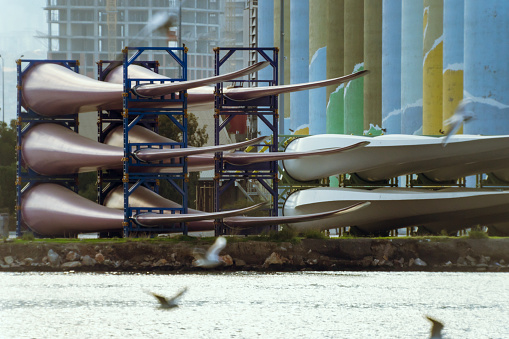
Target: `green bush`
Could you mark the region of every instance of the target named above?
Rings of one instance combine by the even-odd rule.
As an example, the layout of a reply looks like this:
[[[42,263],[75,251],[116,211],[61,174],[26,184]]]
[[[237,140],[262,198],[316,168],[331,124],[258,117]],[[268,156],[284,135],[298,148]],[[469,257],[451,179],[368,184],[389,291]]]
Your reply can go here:
[[[16,197],[16,187],[15,183],[16,177],[16,152],[15,148],[16,144],[16,120],[12,120],[9,126],[4,122],[0,122],[0,192],[3,192],[0,196],[0,209],[5,212],[9,212],[11,215],[15,213]]]
[[[291,228],[287,226],[282,226],[281,231],[269,231],[268,233],[264,233],[259,236],[249,237],[250,240],[259,241],[287,242],[296,243],[300,242],[297,237],[297,233]]]
[[[25,241],[31,241],[35,240],[35,237],[33,233],[28,231],[23,233],[21,239]]]
[[[328,239],[328,236],[325,235],[325,233],[317,230],[310,230],[303,232],[302,235],[304,238],[311,239]]]
[[[473,229],[469,232],[468,237],[468,238],[473,239],[482,239],[489,238],[489,235],[485,232],[479,229]]]
[[[183,235],[180,235],[173,237],[173,239],[180,242],[181,241],[193,242],[197,242],[198,240],[198,238],[193,236],[185,235],[181,234]]]

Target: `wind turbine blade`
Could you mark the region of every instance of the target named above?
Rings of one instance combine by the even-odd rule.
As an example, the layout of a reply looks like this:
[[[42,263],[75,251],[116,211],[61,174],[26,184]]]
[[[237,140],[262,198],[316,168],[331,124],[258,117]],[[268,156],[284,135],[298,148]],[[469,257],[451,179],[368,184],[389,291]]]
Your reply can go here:
[[[183,222],[218,219],[230,216],[241,215],[257,209],[264,205],[266,203],[259,203],[245,208],[227,211],[211,213],[201,212],[203,213],[183,214],[161,214],[149,212],[136,215],[133,219],[140,225],[148,227],[165,226],[170,226],[176,223]]]
[[[364,70],[352,74],[336,78],[307,83],[260,87],[248,88],[232,88],[224,90],[224,95],[232,100],[243,101],[260,98],[265,96],[276,95],[290,92],[294,92],[306,90],[344,83],[361,77],[368,74],[369,70]]]
[[[248,165],[261,162],[296,159],[315,156],[322,156],[344,152],[345,152],[369,145],[369,141],[364,141],[353,144],[346,147],[330,148],[318,150],[311,152],[280,152],[258,153],[232,153],[223,155],[223,159],[228,163],[239,166]]]
[[[303,222],[326,218],[354,211],[360,208],[364,208],[370,203],[360,202],[347,207],[329,211],[310,214],[308,215],[264,217],[265,216],[256,217],[242,216],[224,217],[223,222],[230,227],[250,227]],[[141,207],[158,206],[172,208],[178,208],[182,206],[161,196],[154,192],[143,187],[139,187],[130,195],[130,204]],[[121,209],[123,206],[123,199],[122,186],[110,192],[104,203],[109,207]],[[188,224],[189,230],[201,231],[212,230],[215,228],[212,220],[205,220],[198,222],[192,222]],[[200,211],[192,209],[188,209],[188,214],[205,213]]]
[[[264,140],[266,136],[256,138],[241,142],[223,145],[199,147],[180,148],[172,149],[168,148],[164,149],[151,148],[141,149],[133,153],[139,160],[147,162],[154,161],[165,160],[165,159],[196,155],[206,153],[210,153],[224,151],[228,151],[249,146],[255,144],[259,143]]]
[[[98,204],[80,196],[69,189],[57,184],[48,183],[44,183],[35,186],[23,194],[21,205],[21,213],[23,222],[31,229],[35,232],[42,235],[57,236],[70,235],[79,233],[109,231],[122,229],[123,214],[123,210],[112,209]]]
[[[27,166],[34,171],[42,175],[57,175],[86,172],[102,169],[122,168],[122,162],[123,152],[122,148],[99,143],[88,138],[84,137],[65,127],[54,123],[42,123],[34,126],[27,131],[23,137],[21,146],[23,164]]]
[[[133,93],[142,97],[158,97],[163,96],[169,93],[182,91],[188,89],[210,85],[225,81],[233,80],[238,78],[258,71],[264,68],[271,63],[267,61],[260,62],[237,71],[236,71],[222,75],[206,78],[187,81],[158,84],[141,84],[132,88]]]
[[[344,208],[343,208],[325,212],[295,216],[262,217],[234,217],[226,218],[222,221],[228,226],[234,228],[245,228],[262,226],[278,224],[297,223],[338,216],[347,213],[352,212],[370,205],[370,202],[360,202]]]
[[[100,110],[120,110],[124,107],[122,97],[123,91],[123,85],[115,82],[122,77],[121,70],[116,72],[112,71],[105,81],[98,81],[76,73],[58,64],[41,62],[33,65],[23,76],[22,95],[22,104],[26,109],[30,109],[40,115],[50,117],[75,114]],[[225,90],[225,95],[235,100],[249,100],[265,96],[305,90],[346,82],[365,75],[369,71],[363,71],[338,78],[302,84],[248,88],[233,88]],[[188,91],[188,109],[207,110],[213,108],[215,96],[213,87],[205,86],[196,87],[193,85]],[[178,107],[178,103],[164,102],[148,99],[142,102],[132,103],[132,108]],[[149,79],[168,79],[162,75],[158,75],[142,67],[132,65],[133,69],[150,74]],[[175,88],[170,86],[163,95],[175,93]],[[165,85],[159,84],[153,84],[154,88]]]
[[[51,123],[37,124],[27,131],[23,137],[22,146],[23,165],[42,175],[59,175],[73,173],[80,173],[104,169],[122,169],[123,151],[122,147],[97,142],[82,136],[63,126]],[[227,151],[259,143],[266,137],[259,137],[254,139],[232,144],[202,147],[176,148],[164,148],[160,149],[152,148],[142,149],[135,152],[135,156],[142,161],[157,161],[221,151]],[[174,141],[140,127],[132,129],[134,142],[138,142],[137,135],[145,135],[154,138],[154,142],[169,143]],[[118,142],[118,137],[111,135],[112,143]],[[213,155],[207,159],[213,167]]]
[[[112,106],[118,109],[122,109],[122,94],[123,90],[122,85],[110,83],[102,82],[74,72],[60,65],[52,63],[42,63],[33,65],[23,76],[22,99],[23,108],[30,109],[42,116],[49,116],[68,115],[95,111],[100,107]]]

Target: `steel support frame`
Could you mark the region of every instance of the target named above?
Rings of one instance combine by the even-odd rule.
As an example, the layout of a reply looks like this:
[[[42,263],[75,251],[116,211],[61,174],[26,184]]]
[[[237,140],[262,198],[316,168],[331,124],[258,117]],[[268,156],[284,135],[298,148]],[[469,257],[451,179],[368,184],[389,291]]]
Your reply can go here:
[[[54,123],[63,125],[78,133],[79,120],[77,115],[65,115],[50,117],[41,116],[29,109],[24,111],[21,104],[22,100],[23,77],[26,72],[36,65],[44,63],[50,63],[59,64],[78,73],[79,71],[79,61],[75,60],[47,60],[25,59],[19,59],[16,61],[17,67],[17,109],[16,132],[17,136],[16,151],[17,160],[16,171],[16,215],[17,219],[16,224],[16,236],[21,237],[27,227],[22,220],[21,211],[22,195],[35,184],[44,182],[49,183],[56,183],[64,186],[78,193],[78,175],[74,174],[55,176],[44,176],[37,173],[28,168],[22,168],[22,161],[21,146],[23,135],[36,124],[45,123]]]
[[[410,174],[406,176],[406,187],[417,188],[421,188],[438,189],[448,187],[465,187],[466,185],[465,177],[461,177],[455,180],[444,182],[436,182],[432,180],[427,178],[424,174]]]
[[[476,177],[476,187],[479,188],[504,189],[506,189],[509,187],[509,183],[496,177],[493,173],[483,173],[481,174],[477,174]]]
[[[263,144],[254,146],[268,146],[270,152],[278,152],[279,119],[278,108],[278,96],[270,96],[258,99],[240,102],[232,100],[223,95],[224,82],[216,84],[215,96],[214,131],[214,139],[215,145],[220,145],[219,134],[236,115],[246,115],[255,116],[269,128],[272,134],[270,144]],[[268,212],[271,216],[278,216],[278,162],[274,161],[246,166],[233,166],[223,161],[222,153],[218,151],[215,155],[214,196],[214,211],[221,212],[221,196],[236,180],[249,179],[258,181],[271,195],[272,199]],[[215,76],[220,75],[222,65],[237,51],[249,51],[257,53],[262,59],[269,62],[272,69],[272,79],[260,79],[238,80],[234,82],[243,85],[257,85],[274,86],[278,85],[278,48],[253,48],[215,47],[214,51],[215,55]],[[218,218],[215,222],[215,232],[216,236],[229,233],[229,229]],[[258,232],[269,230],[277,230],[277,225],[260,228]],[[221,52],[225,52],[225,56],[221,56]]]
[[[278,167],[279,168],[278,203],[279,209],[282,209],[287,198],[294,192],[300,190],[317,187],[324,187],[329,186],[328,177],[320,180],[315,180],[304,182],[300,182],[295,180],[288,175],[284,169],[281,162]],[[279,137],[278,147],[280,152],[284,152],[287,146],[294,140],[303,137],[310,136],[308,135],[290,135],[280,134]]]
[[[98,117],[97,125],[98,135],[98,142],[104,143],[106,138],[111,131],[116,128],[123,125],[122,110],[98,110]],[[98,170],[97,175],[97,203],[102,205],[109,192],[116,187],[119,182],[121,182],[122,176],[118,171]],[[106,77],[114,68],[122,66],[122,61],[114,60],[100,60],[97,64],[97,77],[99,81],[105,81]],[[158,115],[145,116],[140,122],[144,127],[158,133]],[[137,60],[132,63],[151,70],[157,74],[159,71],[159,63],[156,61],[139,61]],[[151,184],[146,186],[157,193],[159,185]]]
[[[136,214],[147,212],[160,213],[177,213],[188,214],[188,180],[187,157],[182,157],[179,163],[172,161],[171,165],[164,162],[147,164],[137,161],[132,155],[135,150],[142,148],[159,148],[166,146],[188,148],[187,91],[180,91],[178,97],[173,93],[168,99],[168,96],[155,98],[141,98],[132,93],[131,88],[143,82],[158,83],[187,80],[187,48],[183,46],[174,48],[156,47],[127,47],[123,49],[123,109],[121,113],[123,130],[124,148],[122,181],[124,198],[124,214],[123,229],[124,237],[128,237],[134,234],[147,233],[181,232],[187,236],[187,223],[179,223],[169,227],[145,227],[136,223],[134,218]],[[144,52],[149,50],[165,52],[176,61],[181,69],[181,77],[166,80],[156,79],[145,79],[129,78],[128,71],[129,65],[139,62],[137,58],[141,56]],[[156,143],[129,143],[129,131],[137,124],[152,119],[155,115],[157,122],[159,115],[166,115],[179,127],[183,134],[182,142],[164,144]],[[166,180],[175,188],[182,197],[182,208],[147,207],[131,207],[129,203],[129,197],[139,186],[156,187],[161,180]],[[131,108],[131,103],[148,102],[171,102],[180,104],[178,108]],[[138,170],[148,166],[153,167],[176,167],[180,168],[179,172],[170,174],[156,173],[144,173]],[[182,116],[182,124],[177,121],[176,116]],[[134,51],[133,55],[129,57],[129,51]]]

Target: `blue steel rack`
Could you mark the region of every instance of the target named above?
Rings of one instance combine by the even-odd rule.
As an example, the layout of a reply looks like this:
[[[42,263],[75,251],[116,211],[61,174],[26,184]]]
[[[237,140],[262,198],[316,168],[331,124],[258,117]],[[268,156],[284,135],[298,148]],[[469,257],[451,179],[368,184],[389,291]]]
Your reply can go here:
[[[267,146],[270,152],[278,152],[278,124],[279,120],[278,109],[278,96],[269,96],[257,99],[245,101],[236,101],[228,98],[223,94],[224,84],[221,82],[216,85],[215,100],[215,127],[214,136],[215,144],[219,145],[219,134],[235,116],[242,115],[255,116],[267,126],[273,134],[270,143],[256,146]],[[223,161],[222,153],[218,151],[215,155],[214,198],[214,211],[221,211],[221,197],[232,184],[239,180],[253,179],[257,181],[270,193],[272,200],[267,212],[271,216],[278,216],[278,162],[274,161],[246,166],[234,166]],[[236,51],[256,51],[262,60],[268,61],[272,70],[272,78],[268,79],[246,80],[235,80],[236,83],[243,85],[257,85],[274,86],[278,85],[278,48],[253,48],[217,47],[213,50],[215,54],[215,75],[220,75],[220,69]],[[220,220],[215,220],[215,235],[230,233],[230,229],[225,226]],[[260,233],[264,231],[277,229],[277,225],[256,228],[246,231],[238,231],[235,233]],[[226,52],[222,57],[221,52]],[[220,121],[220,115],[224,120]]]
[[[98,127],[98,142],[104,143],[109,133],[116,128],[123,125],[122,110],[99,110],[97,123]],[[115,188],[122,179],[122,175],[117,172],[119,171],[102,170],[97,171],[97,202],[102,205],[109,192]],[[122,61],[114,60],[100,60],[98,63],[97,76],[99,81],[105,81],[109,73],[114,69],[122,66]],[[156,114],[152,116],[145,116],[140,122],[144,127],[158,133],[158,118]],[[151,70],[157,74],[159,71],[159,63],[156,61],[136,61],[132,63]],[[101,237],[117,236],[118,232],[101,233]],[[151,190],[158,191],[158,185],[152,185]],[[131,121],[134,118],[130,117]]]
[[[16,214],[17,218],[16,229],[16,234],[19,238],[27,228],[22,222],[21,213],[21,201],[23,193],[30,189],[34,184],[44,182],[51,182],[60,184],[69,188],[77,193],[78,191],[78,175],[74,174],[55,176],[44,176],[37,173],[28,168],[23,168],[22,163],[21,144],[23,136],[28,130],[37,124],[44,123],[55,123],[63,125],[78,133],[79,118],[77,114],[48,117],[41,116],[29,109],[25,110],[22,107],[23,76],[33,67],[38,64],[45,63],[52,63],[59,64],[78,73],[79,71],[79,62],[76,60],[49,60],[17,59],[17,118],[16,125],[17,139],[16,152],[17,156],[16,183]]]
[[[173,147],[178,146],[184,148],[188,147],[187,122],[187,91],[181,91],[168,96],[153,98],[144,98],[136,96],[130,89],[141,83],[157,83],[187,80],[187,47],[174,48],[154,47],[127,47],[123,49],[123,106],[122,117],[124,144],[123,173],[122,179],[124,194],[124,217],[123,228],[125,238],[134,233],[163,232],[182,232],[187,235],[187,224],[179,223],[170,227],[145,227],[136,223],[132,216],[143,212],[163,213],[167,211],[173,213],[177,212],[186,214],[188,210],[188,184],[187,157],[182,157],[180,162],[163,163],[163,162],[147,164],[139,162],[132,155],[135,150],[142,148],[161,148],[165,146]],[[137,63],[137,59],[146,51],[164,51],[181,67],[181,77],[164,80],[158,79],[130,78],[128,74],[128,66]],[[166,115],[182,132],[182,142],[168,143],[130,143],[128,135],[130,130],[144,119],[150,119],[154,116]],[[152,189],[161,180],[166,180],[173,186],[182,197],[182,208],[168,208],[130,207],[129,202],[129,196],[139,187],[143,185]],[[174,173],[147,173],[142,170],[148,166],[153,167],[172,167],[177,168]],[[172,108],[140,108],[135,105],[141,102],[157,104],[162,103],[172,103],[178,107]],[[182,122],[178,122],[177,116],[182,116]],[[129,51],[136,51],[130,58]]]
[[[116,128],[123,125],[122,110],[99,110],[97,123],[98,127],[98,142],[104,143],[109,133]],[[103,205],[106,198],[109,193],[118,186],[122,179],[122,174],[115,170],[98,170],[97,175],[97,203]],[[122,66],[122,61],[116,60],[98,60],[97,76],[99,81],[105,81],[109,73],[114,69]],[[157,133],[158,131],[158,115],[146,116],[139,122],[144,127]],[[132,63],[151,70],[156,73],[159,73],[159,63],[156,61],[137,61]],[[98,235],[102,238],[123,236],[123,230],[121,231],[114,231],[102,232]],[[159,186],[155,183],[145,181],[144,186],[158,193]],[[131,115],[130,120],[134,119]]]

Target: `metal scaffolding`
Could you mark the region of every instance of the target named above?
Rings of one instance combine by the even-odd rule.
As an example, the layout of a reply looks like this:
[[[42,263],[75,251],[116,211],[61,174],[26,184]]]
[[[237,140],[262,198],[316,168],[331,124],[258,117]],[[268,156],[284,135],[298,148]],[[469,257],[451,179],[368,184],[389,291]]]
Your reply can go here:
[[[98,142],[104,143],[110,132],[119,127],[123,126],[122,110],[99,110],[98,115],[97,128]],[[97,175],[97,203],[103,205],[107,196],[122,181],[122,174],[115,170],[98,170]],[[97,79],[104,82],[109,73],[114,69],[122,66],[122,61],[114,60],[100,60],[97,64]],[[140,120],[139,124],[148,129],[157,133],[158,131],[158,118],[156,114],[151,116],[146,116]],[[159,63],[156,61],[135,61],[132,63],[144,67],[156,73],[159,73]],[[100,234],[100,237],[122,236],[123,232],[105,232]],[[159,186],[152,183],[145,183],[153,191],[158,191]],[[135,117],[128,118],[132,121]]]
[[[223,94],[224,84],[221,82],[216,85],[215,106],[214,120],[215,124],[214,137],[215,145],[219,145],[220,132],[237,116],[255,116],[270,129],[272,137],[270,143],[257,146],[267,146],[270,152],[278,152],[278,123],[279,119],[278,112],[278,99],[277,95],[246,101],[236,101],[228,98]],[[270,206],[267,211],[270,216],[278,216],[278,161],[241,166],[232,165],[223,161],[222,153],[218,151],[215,155],[214,198],[214,211],[219,212],[223,209],[221,197],[226,191],[230,187],[239,180],[252,180],[257,182],[269,192],[271,199]],[[214,49],[215,55],[215,75],[220,75],[222,66],[235,52],[242,51],[256,52],[264,60],[269,61],[272,68],[271,79],[262,79],[236,80],[235,82],[242,85],[259,85],[274,86],[278,85],[278,48],[252,48],[218,47]],[[219,220],[215,220],[215,235],[230,233],[230,230]],[[251,233],[258,233],[271,229],[276,229],[277,225],[250,230]],[[221,52],[225,53],[221,57]]]
[[[98,142],[104,143],[109,133],[116,128],[123,125],[122,110],[99,110],[97,123],[98,127]],[[120,182],[122,177],[117,171],[103,170],[99,170],[97,174],[97,202],[102,205],[106,197],[111,190]],[[115,68],[122,66],[122,61],[101,60],[97,62],[98,66],[97,76],[99,81],[104,81],[109,73]],[[146,116],[138,123],[152,131],[158,133],[158,122],[157,115]],[[137,61],[133,63],[159,73],[159,64],[155,61]]]
[[[21,205],[22,195],[30,189],[34,184],[45,182],[57,183],[67,187],[77,193],[78,191],[78,175],[74,174],[54,176],[47,176],[41,175],[28,168],[23,168],[21,148],[23,136],[28,130],[38,124],[49,123],[60,124],[78,133],[78,128],[79,122],[77,114],[48,117],[41,116],[29,109],[25,111],[22,107],[22,100],[23,78],[24,74],[37,64],[46,63],[50,63],[59,64],[78,73],[79,71],[79,62],[76,60],[46,60],[20,59],[17,62],[17,116],[16,127],[17,137],[16,152],[17,156],[16,181],[16,215],[17,219],[16,228],[16,234],[19,238],[27,228],[22,222],[21,211]]]
[[[171,162],[144,163],[137,160],[133,155],[135,151],[144,148],[150,148],[177,147],[184,148],[188,147],[187,102],[187,92],[183,91],[162,97],[146,98],[138,96],[130,90],[141,83],[161,83],[187,80],[187,47],[168,48],[162,47],[126,47],[123,51],[123,109],[121,113],[123,130],[124,150],[122,180],[124,195],[124,219],[123,226],[124,236],[127,237],[133,233],[147,233],[182,232],[187,235],[187,227],[185,223],[174,224],[170,227],[145,227],[139,224],[134,220],[133,216],[144,212],[161,213],[178,213],[187,214],[188,208],[188,182],[187,159],[183,156],[179,161],[173,158]],[[129,77],[128,70],[129,66],[138,62],[139,57],[147,50],[166,52],[181,68],[179,78],[157,79],[135,78]],[[129,132],[134,126],[143,121],[155,127],[154,123],[161,115],[165,115],[182,131],[182,141],[169,143],[132,143],[129,139]],[[168,182],[179,193],[182,199],[181,208],[149,207],[132,207],[129,203],[129,197],[140,185],[155,190],[162,179]],[[178,107],[172,108],[140,108],[138,103],[173,103]],[[173,167],[172,173],[164,173],[164,171],[146,171],[147,167],[159,169]],[[134,51],[133,55],[129,57],[129,51]]]

